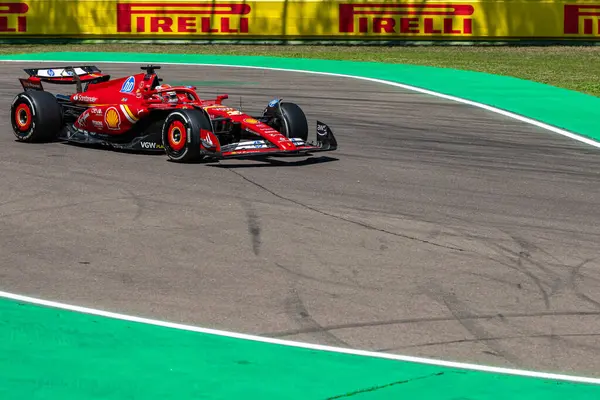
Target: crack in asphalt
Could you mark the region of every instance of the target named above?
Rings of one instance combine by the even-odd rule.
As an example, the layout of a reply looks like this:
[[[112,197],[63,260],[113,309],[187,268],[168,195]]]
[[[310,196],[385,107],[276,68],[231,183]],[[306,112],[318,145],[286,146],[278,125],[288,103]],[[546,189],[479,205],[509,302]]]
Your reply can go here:
[[[309,210],[323,215],[372,230],[402,238],[427,244],[434,246],[457,251],[462,252],[467,250],[457,247],[444,245],[408,235],[405,235],[398,233],[375,227],[371,225],[332,214],[284,196],[277,193],[245,176],[234,170],[228,170],[255,186],[269,193],[278,198],[292,203]]]

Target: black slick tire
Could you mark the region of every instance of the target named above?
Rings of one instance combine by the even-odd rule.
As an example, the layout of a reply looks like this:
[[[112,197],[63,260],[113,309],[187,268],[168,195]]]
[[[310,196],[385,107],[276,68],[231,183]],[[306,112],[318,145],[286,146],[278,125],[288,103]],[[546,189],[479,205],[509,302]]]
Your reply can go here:
[[[55,96],[49,92],[41,91],[27,91],[19,94],[15,97],[11,106],[11,121],[13,132],[18,140],[24,142],[46,142],[54,140],[57,136],[62,126],[62,110]]]
[[[302,109],[294,103],[283,102],[280,104],[281,116],[281,131],[287,138],[299,138],[304,141],[308,141],[308,133],[309,131],[307,119]]]
[[[212,126],[206,115],[198,110],[193,110],[184,109],[174,111],[168,114],[163,124],[161,133],[163,146],[169,159],[175,162],[186,163],[196,162],[202,160],[203,156],[201,150],[200,129],[212,131]]]

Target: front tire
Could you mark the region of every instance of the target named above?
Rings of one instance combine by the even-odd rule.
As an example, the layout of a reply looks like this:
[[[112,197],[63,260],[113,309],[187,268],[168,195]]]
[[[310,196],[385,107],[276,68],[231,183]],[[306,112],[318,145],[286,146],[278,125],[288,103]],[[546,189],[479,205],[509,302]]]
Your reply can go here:
[[[162,142],[166,153],[170,160],[177,162],[185,163],[196,162],[202,160],[200,134],[201,129],[212,131],[212,126],[209,120],[200,110],[184,110],[172,111],[166,118],[163,124],[162,131]]]
[[[293,103],[282,102],[280,105],[281,114],[280,118],[281,122],[280,132],[289,138],[299,138],[306,142],[308,139],[308,131],[309,131],[307,119],[302,109],[297,105]]]
[[[48,92],[42,91],[30,91],[18,94],[15,98],[11,106],[11,120],[13,132],[18,140],[24,142],[45,142],[54,140],[57,136],[62,126],[62,110],[55,96]]]

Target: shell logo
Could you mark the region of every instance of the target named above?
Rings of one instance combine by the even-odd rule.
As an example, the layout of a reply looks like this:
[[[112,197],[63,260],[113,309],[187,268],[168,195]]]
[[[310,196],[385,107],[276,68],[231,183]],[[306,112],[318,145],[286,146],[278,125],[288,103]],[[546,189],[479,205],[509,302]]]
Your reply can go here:
[[[111,107],[109,108],[108,108],[105,114],[105,122],[108,128],[111,129],[115,130],[120,128],[121,120],[120,121],[120,116],[116,108],[115,107]]]

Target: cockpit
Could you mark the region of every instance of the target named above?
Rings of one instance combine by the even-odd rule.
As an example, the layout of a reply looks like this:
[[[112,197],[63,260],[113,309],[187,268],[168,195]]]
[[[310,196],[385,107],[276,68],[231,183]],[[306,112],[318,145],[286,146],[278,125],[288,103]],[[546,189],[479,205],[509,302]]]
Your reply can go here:
[[[147,99],[152,102],[171,103],[189,103],[198,101],[198,98],[193,91],[192,88],[173,88],[172,86],[164,84],[166,85],[160,85],[155,87],[152,94]]]
[[[149,65],[145,67],[141,67],[141,69],[146,71],[145,81],[149,79],[153,76],[152,81],[146,88],[152,93],[147,99],[152,102],[171,103],[188,103],[200,100],[194,92],[194,88],[190,87],[183,88],[174,88],[170,85],[161,83],[163,80],[156,75],[154,70],[162,68],[159,66]]]

